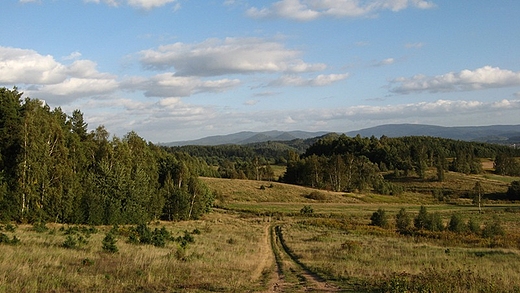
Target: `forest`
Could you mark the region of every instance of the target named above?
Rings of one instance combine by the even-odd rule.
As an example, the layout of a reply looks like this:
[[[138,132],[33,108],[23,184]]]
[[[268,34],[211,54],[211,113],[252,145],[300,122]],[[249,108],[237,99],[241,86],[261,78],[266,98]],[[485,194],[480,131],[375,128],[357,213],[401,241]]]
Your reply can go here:
[[[178,220],[197,219],[212,207],[214,194],[198,176],[275,181],[328,190],[346,192],[361,192],[370,191],[391,195],[403,192],[402,187],[394,183],[398,179],[414,176],[420,180],[443,181],[445,172],[452,171],[467,174],[482,173],[481,158],[493,158],[495,170],[499,175],[520,176],[520,163],[514,158],[520,156],[520,150],[508,146],[426,137],[379,138],[330,134],[317,138],[284,142],[272,142],[242,146],[235,145],[209,146],[161,147],[146,141],[133,131],[120,138],[111,135],[102,125],[89,132],[81,110],[75,110],[70,116],[58,108],[53,109],[38,99],[25,98],[15,89],[0,88],[0,220],[23,222],[47,222],[85,224],[110,224],[143,223],[153,220]],[[273,170],[274,165],[286,166],[285,174],[276,179]],[[511,185],[511,192],[503,196],[518,200],[517,182]],[[436,168],[436,178],[426,178],[427,168]]]
[[[110,135],[103,125],[90,132],[81,112],[77,109],[69,116],[59,108],[52,109],[39,99],[22,98],[22,94],[15,89],[0,88],[0,220],[23,222],[48,222],[98,225],[103,224],[143,223],[156,219],[175,220],[196,219],[209,210],[212,203],[213,194],[198,178],[199,174],[207,175],[209,169],[205,162],[181,152],[170,153],[146,141],[133,131],[120,138]]]

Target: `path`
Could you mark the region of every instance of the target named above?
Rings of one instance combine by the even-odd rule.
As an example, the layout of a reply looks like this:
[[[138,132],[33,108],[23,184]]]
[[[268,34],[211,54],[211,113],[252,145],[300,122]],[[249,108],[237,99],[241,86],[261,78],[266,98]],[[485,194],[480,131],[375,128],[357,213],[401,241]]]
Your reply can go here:
[[[263,240],[261,250],[265,252],[266,242],[270,256],[266,255],[265,260],[260,264],[258,269],[255,271],[255,275],[264,271],[267,267],[272,266],[273,257],[277,267],[272,273],[268,283],[268,292],[341,292],[342,290],[328,283],[316,274],[307,269],[292,253],[284,241],[283,236],[282,226],[277,225],[266,226],[264,231],[265,243]]]

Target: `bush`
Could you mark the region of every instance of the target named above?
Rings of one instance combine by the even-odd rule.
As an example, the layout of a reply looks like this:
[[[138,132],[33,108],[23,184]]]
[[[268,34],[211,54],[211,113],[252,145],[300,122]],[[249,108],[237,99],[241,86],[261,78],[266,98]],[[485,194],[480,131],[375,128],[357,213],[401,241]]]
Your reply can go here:
[[[507,198],[510,200],[520,200],[520,181],[513,181],[509,187],[508,186],[507,194]]]
[[[304,196],[304,197],[309,199],[322,201],[327,199],[327,195],[317,191],[313,191],[308,194]]]
[[[389,224],[388,221],[388,217],[385,210],[380,208],[377,211],[372,214],[371,219],[371,225],[376,226],[378,226],[384,228],[388,228]]]
[[[486,223],[484,228],[482,231],[482,237],[487,238],[493,238],[497,236],[504,236],[505,232],[503,228],[500,220],[496,217],[492,222],[488,223]]]
[[[431,231],[443,231],[445,228],[444,224],[441,217],[439,213],[434,213],[429,216],[429,219],[427,223],[427,227],[426,228]]]
[[[451,217],[448,226],[448,230],[452,232],[458,233],[465,232],[466,230],[466,226],[461,215],[457,213],[453,213]]]
[[[115,235],[112,233],[110,232],[106,234],[102,242],[102,247],[103,251],[110,253],[116,253],[118,252],[118,248],[116,245],[117,239]]]
[[[421,206],[418,214],[414,219],[414,224],[415,228],[419,230],[423,229],[427,229],[427,228],[429,225],[430,220],[426,207],[422,206]]]
[[[411,230],[411,223],[412,221],[410,216],[403,207],[402,207],[396,216],[396,226],[398,231],[402,234],[408,234]]]
[[[38,233],[43,233],[49,230],[45,223],[40,221],[41,222],[35,222],[33,225],[33,230],[37,232]]]
[[[480,223],[476,220],[472,218],[470,218],[467,223],[467,229],[471,232],[475,234],[480,234],[481,230],[480,229]]]
[[[77,247],[78,245],[78,243],[74,237],[75,236],[69,235],[68,235],[62,245],[62,247],[70,249],[73,249]]]
[[[310,206],[305,206],[300,210],[300,214],[305,215],[309,215],[314,213],[313,208]]]

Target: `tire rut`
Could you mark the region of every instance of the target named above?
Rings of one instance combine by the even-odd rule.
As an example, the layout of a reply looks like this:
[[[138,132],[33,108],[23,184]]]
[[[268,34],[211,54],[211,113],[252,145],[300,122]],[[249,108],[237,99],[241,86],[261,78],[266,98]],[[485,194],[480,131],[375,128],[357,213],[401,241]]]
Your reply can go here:
[[[269,292],[344,292],[339,288],[329,283],[324,279],[311,271],[297,258],[284,241],[283,235],[282,226],[278,225],[274,225],[270,227],[270,235],[271,245],[275,258],[277,270],[276,271],[277,276],[273,277],[273,281],[271,283]]]

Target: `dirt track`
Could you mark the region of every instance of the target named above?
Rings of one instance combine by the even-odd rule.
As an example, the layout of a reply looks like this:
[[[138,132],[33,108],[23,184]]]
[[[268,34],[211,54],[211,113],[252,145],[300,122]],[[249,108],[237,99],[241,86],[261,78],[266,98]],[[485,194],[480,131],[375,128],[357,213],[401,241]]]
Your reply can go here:
[[[284,241],[283,236],[283,229],[281,225],[273,225],[268,227],[269,231],[267,236],[271,249],[271,253],[274,257],[276,265],[276,269],[272,274],[269,284],[269,288],[267,292],[345,292],[340,289],[330,284],[323,279],[306,268],[292,253]]]

